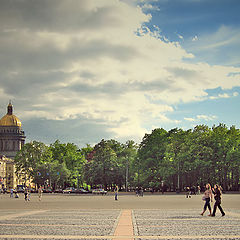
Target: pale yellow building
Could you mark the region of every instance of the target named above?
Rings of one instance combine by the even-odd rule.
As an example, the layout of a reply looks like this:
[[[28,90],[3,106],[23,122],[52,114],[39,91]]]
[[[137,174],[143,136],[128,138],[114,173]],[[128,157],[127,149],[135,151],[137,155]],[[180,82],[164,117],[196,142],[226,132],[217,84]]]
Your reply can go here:
[[[15,167],[14,160],[7,158],[4,156],[0,156],[0,184],[8,189],[15,188],[18,184],[18,180],[15,173]]]

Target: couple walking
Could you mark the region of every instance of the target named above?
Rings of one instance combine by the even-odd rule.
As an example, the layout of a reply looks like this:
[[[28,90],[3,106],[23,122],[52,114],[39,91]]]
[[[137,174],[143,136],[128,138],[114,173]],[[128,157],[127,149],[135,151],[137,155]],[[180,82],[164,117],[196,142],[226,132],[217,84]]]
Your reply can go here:
[[[208,207],[210,213],[209,216],[215,217],[215,215],[217,207],[218,207],[223,217],[225,214],[221,206],[221,188],[216,183],[215,185],[213,189],[212,189],[210,183],[206,184],[206,189],[204,193],[203,199],[205,202],[204,208],[202,214],[201,212],[202,217]],[[213,212],[212,214],[211,209],[210,200],[212,203],[213,199],[213,194],[214,196],[215,202]]]

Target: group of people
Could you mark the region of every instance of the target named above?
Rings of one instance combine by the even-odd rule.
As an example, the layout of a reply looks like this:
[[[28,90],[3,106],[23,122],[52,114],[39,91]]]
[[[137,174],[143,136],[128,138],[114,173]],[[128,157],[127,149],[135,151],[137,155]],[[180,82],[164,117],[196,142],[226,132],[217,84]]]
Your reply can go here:
[[[203,199],[205,202],[203,210],[204,211],[200,214],[203,216],[208,207],[210,213],[209,213],[208,217],[209,216],[215,217],[215,215],[217,208],[218,207],[223,217],[224,215],[225,217],[225,213],[223,210],[221,206],[221,197],[222,193],[221,188],[219,185],[215,184],[213,189],[209,183],[207,184],[206,185],[206,189],[203,196]],[[213,202],[213,196],[215,200],[213,211],[212,213],[212,211],[210,202]]]
[[[26,187],[24,190],[24,197],[25,201],[30,201],[31,192],[31,188],[30,187]],[[10,198],[13,198],[13,194],[15,193],[15,198],[19,198],[19,195],[17,191],[13,189],[11,189],[10,192]],[[42,199],[42,197],[43,189],[41,185],[38,189],[38,193],[39,201],[43,200]]]

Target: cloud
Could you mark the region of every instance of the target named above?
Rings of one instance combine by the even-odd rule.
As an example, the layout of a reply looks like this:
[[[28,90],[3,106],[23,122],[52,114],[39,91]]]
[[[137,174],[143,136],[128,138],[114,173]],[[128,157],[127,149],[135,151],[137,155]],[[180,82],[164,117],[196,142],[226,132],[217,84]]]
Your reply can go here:
[[[233,92],[232,94],[228,93],[225,93],[219,94],[216,96],[210,96],[209,98],[212,100],[224,98],[227,98],[236,97],[240,94],[237,92]]]
[[[158,6],[154,6],[154,5],[148,3],[144,3],[141,7],[143,10],[149,10],[160,11],[160,8]]]
[[[176,35],[180,38],[178,39],[184,40],[184,37],[182,35],[178,34]]]
[[[206,89],[214,89],[218,87],[225,89],[230,89],[235,86],[239,86],[239,76],[233,73],[240,72],[239,68],[219,66],[212,66],[206,63],[193,63],[194,55],[186,50],[177,42],[168,42],[159,29],[151,30],[147,28],[145,24],[151,21],[151,15],[146,14],[137,4],[129,4],[128,1],[106,0],[97,1],[91,0],[76,1],[78,0],[26,1],[3,1],[0,11],[0,100],[7,103],[9,98],[13,100],[17,115],[25,123],[24,128],[31,133],[35,124],[42,122],[34,131],[37,135],[44,127],[43,121],[46,120],[46,129],[50,129],[55,123],[57,127],[45,133],[54,136],[54,132],[60,132],[64,128],[63,134],[70,137],[72,132],[75,140],[79,135],[83,142],[93,142],[93,132],[104,137],[114,137],[118,139],[131,139],[140,140],[148,127],[166,122],[178,123],[178,121],[168,118],[167,114],[173,112],[175,104],[197,101],[207,98]],[[152,2],[141,2],[146,5]],[[72,122],[76,129],[72,129]]]
[[[200,120],[207,121],[212,121],[216,119],[217,117],[218,116],[210,115],[211,116],[203,115],[197,115],[195,118],[187,117],[184,118],[185,121],[193,122],[202,121]]]
[[[217,118],[217,116],[212,115],[214,116],[201,115],[197,115],[197,119],[200,120],[202,119],[206,121],[211,121]]]
[[[193,122],[197,120],[193,118],[189,118],[185,117],[184,120],[186,121]]]
[[[231,27],[226,25],[222,25],[214,31],[202,33],[192,38],[187,41],[185,40],[184,46],[191,52],[195,54],[200,60],[209,62],[210,64],[214,65],[216,64],[230,66],[239,66],[240,63],[239,58],[240,51],[238,46],[240,45],[240,31],[238,27]]]
[[[195,35],[192,39],[193,42],[198,40],[198,36]]]

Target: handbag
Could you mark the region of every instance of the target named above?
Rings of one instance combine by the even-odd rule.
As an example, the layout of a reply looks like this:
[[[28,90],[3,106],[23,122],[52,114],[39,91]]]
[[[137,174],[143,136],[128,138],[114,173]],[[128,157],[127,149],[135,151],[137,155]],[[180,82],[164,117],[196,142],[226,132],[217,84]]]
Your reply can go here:
[[[203,195],[202,198],[203,201],[207,200],[206,199],[205,195]]]

